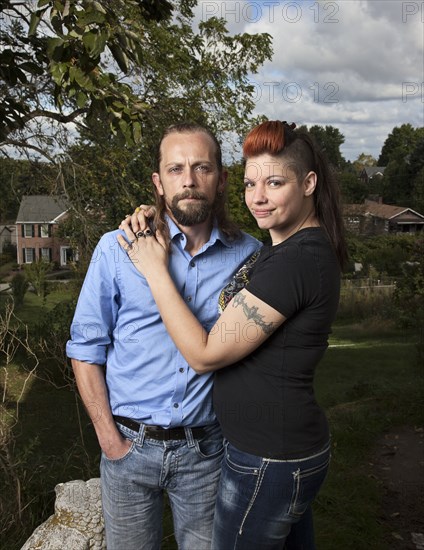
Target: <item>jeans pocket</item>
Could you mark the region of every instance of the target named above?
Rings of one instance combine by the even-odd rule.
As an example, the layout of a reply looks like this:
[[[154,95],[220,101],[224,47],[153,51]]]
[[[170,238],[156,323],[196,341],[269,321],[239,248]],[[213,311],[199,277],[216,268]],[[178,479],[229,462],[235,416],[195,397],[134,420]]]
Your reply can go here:
[[[299,518],[305,511],[315,498],[326,476],[329,464],[329,456],[324,456],[321,462],[311,467],[299,468],[292,472],[293,478],[293,488],[292,497],[288,512],[289,515]]]
[[[231,470],[240,474],[250,474],[256,476],[258,475],[262,464],[262,459],[253,455],[240,451],[231,445],[227,443],[226,446],[226,454],[225,459],[227,467],[231,469]]]
[[[109,463],[118,464],[128,459],[132,454],[135,448],[135,440],[131,441],[131,445],[127,451],[123,456],[116,459],[113,459],[109,458],[102,450],[102,459]]]
[[[202,458],[208,459],[220,456],[224,450],[224,445],[221,430],[217,428],[206,434],[203,438],[199,440],[195,440],[195,449],[197,454]]]

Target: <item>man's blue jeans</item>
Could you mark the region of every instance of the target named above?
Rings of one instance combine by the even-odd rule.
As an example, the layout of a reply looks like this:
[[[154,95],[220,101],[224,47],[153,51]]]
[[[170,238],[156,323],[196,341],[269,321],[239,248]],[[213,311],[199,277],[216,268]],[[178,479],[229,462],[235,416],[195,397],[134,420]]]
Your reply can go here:
[[[212,550],[282,550],[286,541],[291,543],[289,547],[305,550],[314,550],[313,524],[310,507],[324,480],[328,469],[330,454],[330,444],[326,445],[321,451],[307,458],[287,461],[264,458],[242,452],[227,442],[218,491],[212,545]],[[301,530],[296,537],[288,537],[292,526],[301,521]]]
[[[206,436],[200,440],[193,439],[191,428],[185,428],[187,440],[158,441],[144,437],[144,425],[137,433],[117,423],[123,436],[132,441],[132,445],[129,451],[123,458],[116,460],[109,460],[103,453],[101,461],[102,500],[105,523],[107,550],[160,550],[162,537],[163,493],[167,492],[173,516],[175,537],[180,550],[210,550],[212,529],[217,487],[220,474],[223,451],[223,443],[221,431],[217,424],[206,428]]]

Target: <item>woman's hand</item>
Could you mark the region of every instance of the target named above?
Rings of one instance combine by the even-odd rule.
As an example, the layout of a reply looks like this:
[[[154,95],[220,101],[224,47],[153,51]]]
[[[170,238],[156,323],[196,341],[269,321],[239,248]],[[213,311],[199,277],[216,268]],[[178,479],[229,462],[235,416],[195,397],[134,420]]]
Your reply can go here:
[[[127,240],[121,235],[117,235],[117,240],[128,256],[138,271],[148,279],[151,277],[157,277],[162,270],[167,271],[168,259],[168,255],[164,238],[159,232],[155,233],[150,229],[145,211],[140,209],[129,218],[128,216],[121,224],[120,227],[126,234]]]
[[[127,215],[124,220],[122,220],[120,226],[119,224],[119,229],[124,230],[128,225],[135,235],[140,229],[138,214],[141,210],[143,212],[145,217],[149,219],[153,219],[156,212],[156,207],[151,205],[141,205],[135,209],[132,215]]]

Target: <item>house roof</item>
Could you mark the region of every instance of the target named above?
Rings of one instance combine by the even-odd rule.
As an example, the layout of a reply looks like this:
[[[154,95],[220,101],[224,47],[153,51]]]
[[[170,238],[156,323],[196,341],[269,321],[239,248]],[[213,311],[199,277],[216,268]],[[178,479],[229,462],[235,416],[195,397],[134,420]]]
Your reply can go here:
[[[376,175],[384,175],[384,172],[386,167],[378,166],[368,166],[363,168],[368,178],[372,178]]]
[[[23,196],[21,202],[17,218],[16,223],[52,223],[69,209],[69,204],[64,197],[47,195],[32,195],[28,196]]]
[[[365,200],[364,204],[349,204],[344,206],[344,214],[350,216],[357,215],[372,216],[387,220],[393,220],[395,217],[397,222],[405,222],[424,223],[424,215],[421,214],[411,209],[406,207],[384,204],[369,200]]]
[[[3,224],[1,225],[0,226],[0,234],[5,233],[7,232],[12,233],[15,231],[15,225],[11,224]]]

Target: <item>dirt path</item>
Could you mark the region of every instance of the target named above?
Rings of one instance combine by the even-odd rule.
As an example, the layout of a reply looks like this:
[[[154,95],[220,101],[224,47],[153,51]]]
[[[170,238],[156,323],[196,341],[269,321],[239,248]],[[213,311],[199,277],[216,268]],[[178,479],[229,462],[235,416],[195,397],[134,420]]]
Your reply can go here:
[[[384,493],[381,509],[381,522],[387,526],[387,538],[388,548],[399,550],[424,550],[424,429],[404,426],[387,434],[377,442],[375,453],[371,465],[373,475],[383,483]]]

